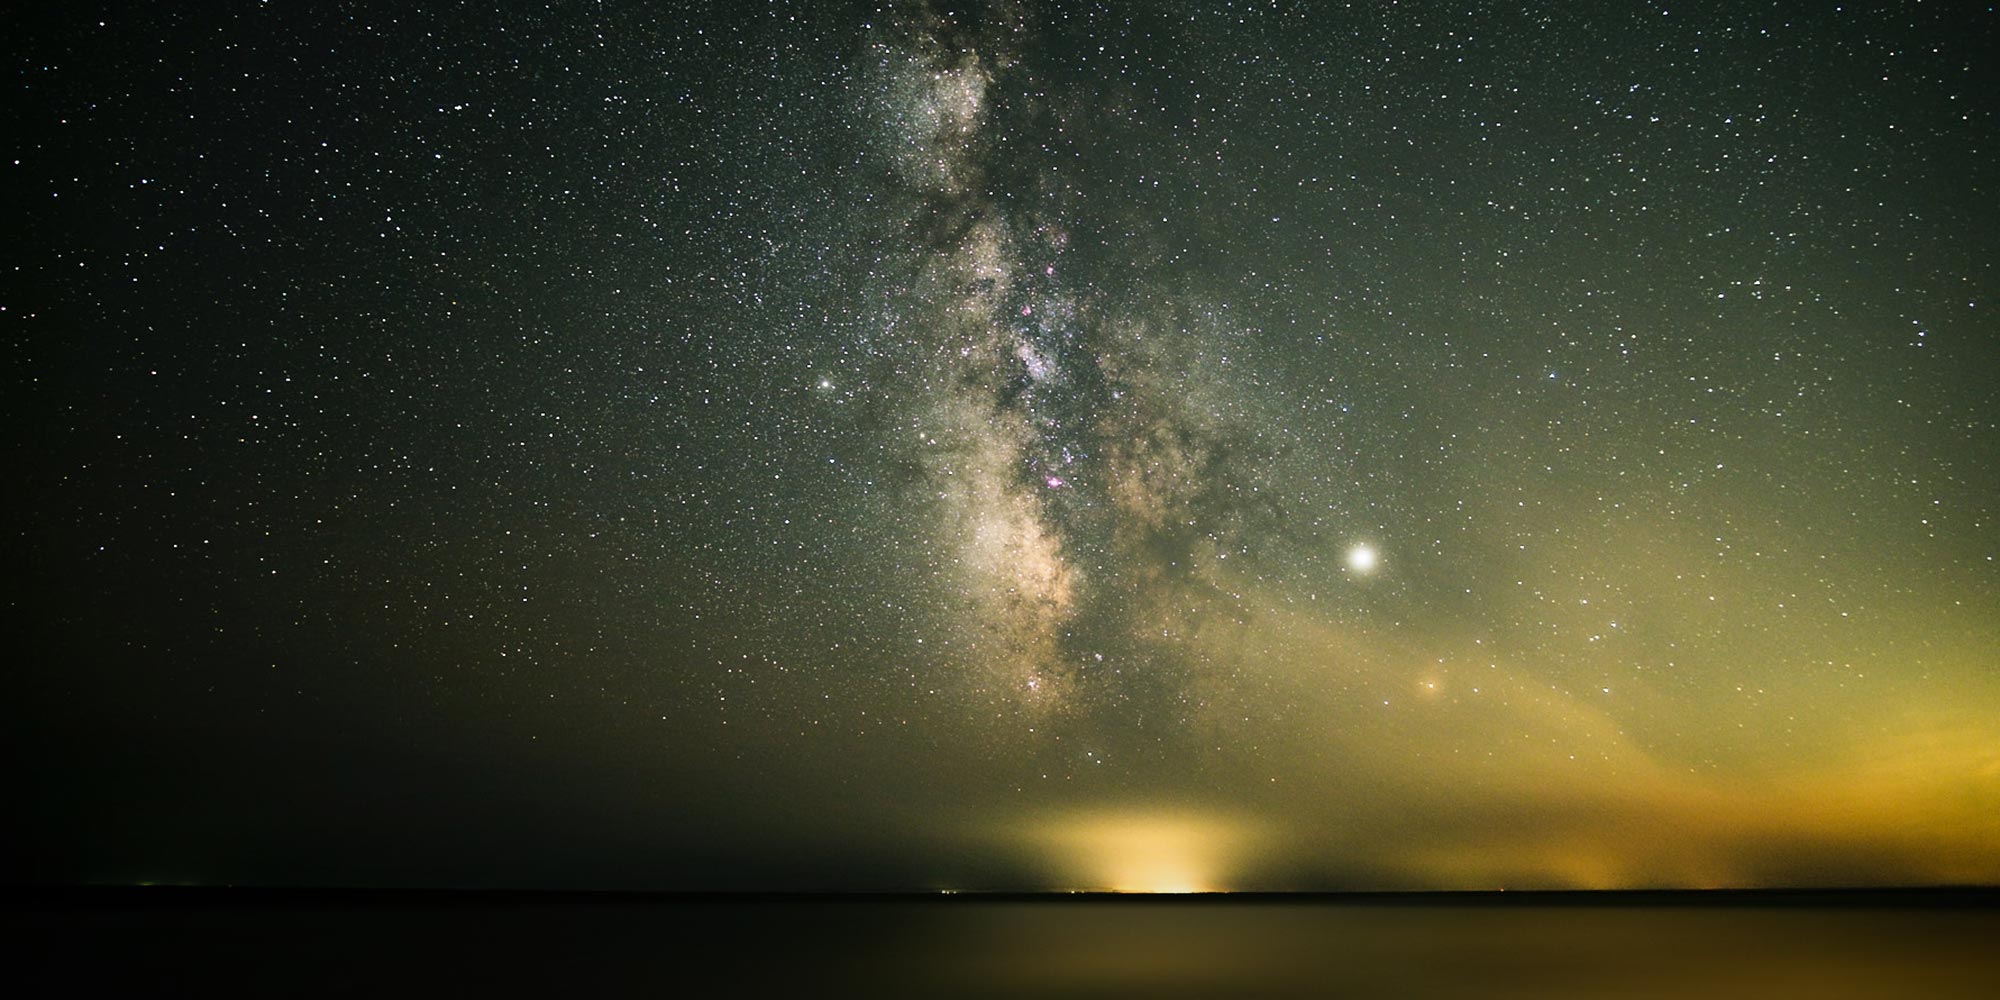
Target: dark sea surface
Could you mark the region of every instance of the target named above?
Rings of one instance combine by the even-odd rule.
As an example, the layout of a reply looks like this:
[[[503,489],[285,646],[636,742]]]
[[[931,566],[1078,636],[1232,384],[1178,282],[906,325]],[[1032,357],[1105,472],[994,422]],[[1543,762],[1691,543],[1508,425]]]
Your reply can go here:
[[[30,995],[69,995],[101,989],[150,994],[438,993],[456,995],[519,992],[714,995],[1003,996],[2000,997],[2000,896],[1988,891],[1809,893],[1538,893],[1351,896],[1111,897],[1089,896],[766,896],[153,889],[11,891],[4,909],[8,942],[24,956],[6,976]]]

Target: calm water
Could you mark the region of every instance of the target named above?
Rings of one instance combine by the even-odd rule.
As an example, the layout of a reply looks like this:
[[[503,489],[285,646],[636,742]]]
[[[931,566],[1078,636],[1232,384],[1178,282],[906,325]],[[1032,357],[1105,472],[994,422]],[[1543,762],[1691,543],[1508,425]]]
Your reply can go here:
[[[2000,911],[1987,896],[1923,902],[1693,904],[1518,902],[1119,900],[920,899],[734,900],[341,896],[133,900],[129,894],[112,901],[15,904],[7,910],[11,939],[30,946],[29,980],[45,996],[97,985],[192,994],[217,987],[325,991],[393,989],[477,993],[518,988],[608,991],[696,988],[705,994],[1146,996],[1301,995],[1411,996],[2000,997]]]

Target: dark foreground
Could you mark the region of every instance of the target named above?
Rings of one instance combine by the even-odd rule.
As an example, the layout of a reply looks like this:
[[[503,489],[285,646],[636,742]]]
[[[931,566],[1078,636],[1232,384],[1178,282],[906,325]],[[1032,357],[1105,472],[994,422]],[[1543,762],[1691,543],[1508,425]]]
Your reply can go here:
[[[8,892],[3,909],[7,941],[18,954],[0,987],[13,995],[83,995],[108,989],[148,993],[326,993],[671,992],[682,995],[1407,996],[2000,997],[2000,895],[1989,891],[1805,893],[1657,893],[1191,897],[963,896],[769,897],[122,888]]]

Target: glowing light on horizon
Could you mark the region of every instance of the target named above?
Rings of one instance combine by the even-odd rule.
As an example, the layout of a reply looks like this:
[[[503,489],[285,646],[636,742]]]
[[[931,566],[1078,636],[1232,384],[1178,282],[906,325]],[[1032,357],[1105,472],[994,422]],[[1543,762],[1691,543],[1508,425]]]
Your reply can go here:
[[[1079,890],[1123,893],[1182,894],[1230,891],[1224,881],[1231,858],[1241,846],[1245,832],[1239,824],[1216,818],[1181,814],[1117,813],[1070,817],[1036,830],[1034,836],[1057,854],[1057,867],[1068,872]]]

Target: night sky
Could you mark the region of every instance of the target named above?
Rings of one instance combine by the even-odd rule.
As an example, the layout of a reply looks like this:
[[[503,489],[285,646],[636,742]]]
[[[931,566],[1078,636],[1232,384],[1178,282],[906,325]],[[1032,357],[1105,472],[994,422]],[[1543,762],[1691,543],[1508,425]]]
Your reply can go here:
[[[6,431],[8,881],[790,889],[1339,889],[1940,884],[2000,879],[2000,16],[1953,3],[505,4],[33,4],[5,14],[3,406]]]

